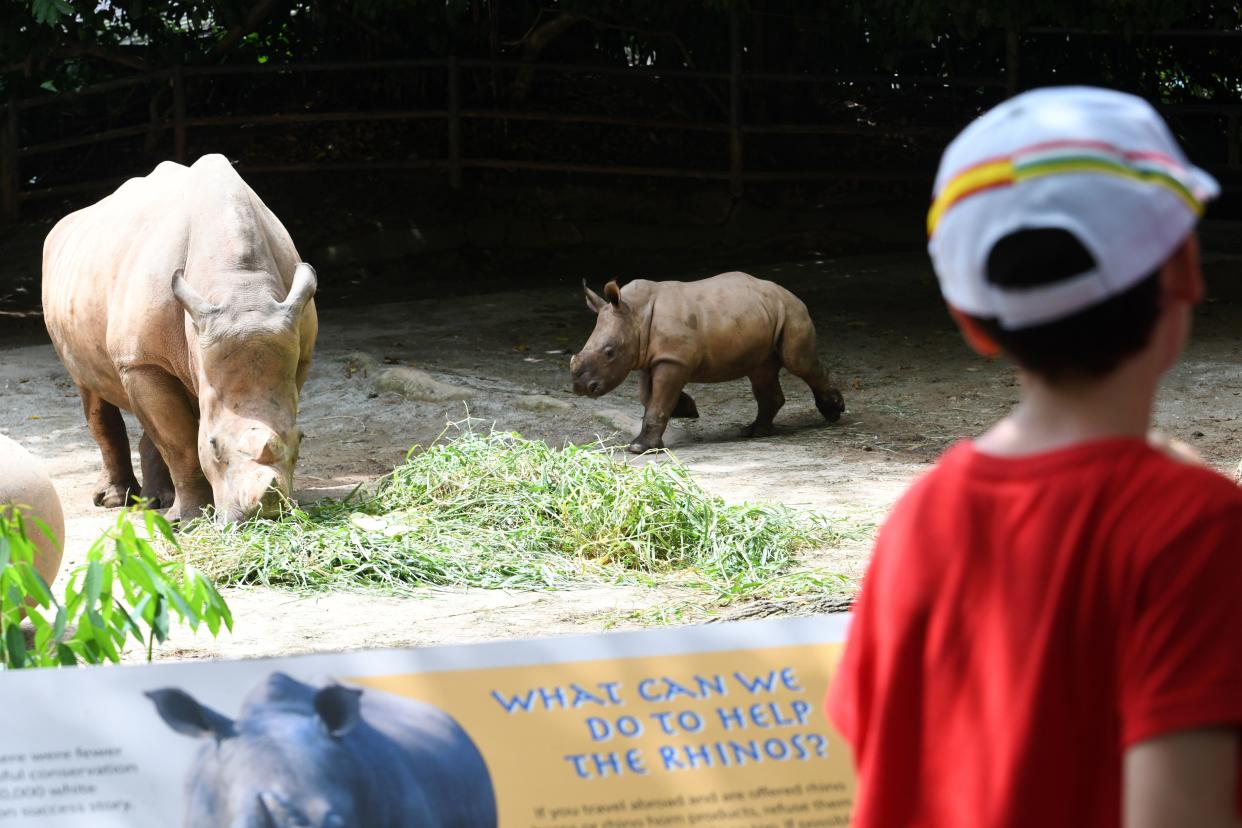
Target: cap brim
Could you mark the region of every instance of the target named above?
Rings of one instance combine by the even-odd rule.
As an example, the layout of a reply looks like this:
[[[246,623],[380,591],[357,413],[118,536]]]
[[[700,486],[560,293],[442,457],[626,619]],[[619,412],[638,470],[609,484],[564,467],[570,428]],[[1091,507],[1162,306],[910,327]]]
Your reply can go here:
[[[1209,173],[1198,167],[1191,166],[1189,170],[1192,180],[1194,197],[1202,204],[1220,197],[1221,189],[1219,182]]]

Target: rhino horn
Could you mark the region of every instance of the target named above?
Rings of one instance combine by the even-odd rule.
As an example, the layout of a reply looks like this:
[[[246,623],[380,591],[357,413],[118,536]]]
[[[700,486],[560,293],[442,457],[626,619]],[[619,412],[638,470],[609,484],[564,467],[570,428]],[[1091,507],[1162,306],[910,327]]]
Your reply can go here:
[[[146,696],[154,702],[158,713],[165,723],[175,732],[195,738],[214,737],[217,741],[234,734],[234,724],[230,719],[202,705],[186,692],[175,688],[165,688],[144,692]]]
[[[171,285],[174,296],[189,315],[197,327],[201,320],[217,312],[218,308],[207,301],[184,277],[184,268],[178,268],[173,275]]]
[[[303,824],[295,821],[302,816],[289,801],[274,791],[264,790],[256,795],[258,806],[268,818],[267,824],[283,825]]]
[[[598,313],[607,302],[603,297],[593,291],[589,288],[585,279],[583,279],[583,288],[588,309],[593,313]]]
[[[295,269],[292,285],[287,296],[282,305],[294,317],[299,316],[317,290],[317,274],[313,267],[307,263],[301,261]]]

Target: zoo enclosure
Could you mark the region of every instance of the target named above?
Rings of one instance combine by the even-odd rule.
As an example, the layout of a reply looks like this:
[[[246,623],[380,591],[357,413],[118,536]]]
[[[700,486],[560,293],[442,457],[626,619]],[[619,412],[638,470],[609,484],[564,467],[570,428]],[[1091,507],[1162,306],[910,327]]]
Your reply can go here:
[[[747,164],[747,136],[853,137],[861,144],[883,137],[928,138],[938,147],[961,125],[960,121],[937,124],[788,121],[773,122],[746,116],[746,100],[757,88],[779,86],[885,89],[904,95],[915,88],[950,97],[965,89],[977,94],[964,108],[986,106],[1019,90],[1020,40],[1016,32],[1007,33],[1003,73],[995,77],[961,77],[903,74],[822,74],[745,71],[741,15],[734,13],[730,22],[730,68],[722,71],[448,57],[360,62],[178,66],[103,82],[71,92],[8,100],[0,133],[0,218],[15,221],[24,201],[109,188],[124,179],[113,176],[40,186],[42,176],[25,174],[32,158],[141,137],[151,146],[171,131],[171,158],[186,162],[191,130],[325,124],[438,123],[446,151],[436,157],[242,162],[241,172],[272,173],[427,170],[444,172],[453,188],[460,188],[465,169],[596,174],[719,181],[738,197],[748,182],[854,181],[859,182],[929,182],[930,168],[898,169],[873,166],[773,168]],[[543,77],[638,79],[653,85],[670,81],[725,85],[724,118],[689,117],[675,118],[462,104],[463,75],[470,73],[539,73]],[[210,114],[188,113],[188,85],[234,78],[279,79],[288,83],[351,73],[443,74],[440,105],[380,109]],[[462,125],[482,122],[550,124],[560,127],[602,127],[721,137],[726,140],[726,150],[703,165],[572,161],[505,157],[468,152]],[[84,134],[24,143],[27,123],[37,121],[38,112],[140,87],[152,90],[149,118]],[[1162,108],[1170,120],[1207,119],[1207,132],[1225,136],[1223,159],[1213,167],[1218,173],[1242,169],[1241,104],[1182,104]],[[1155,34],[1175,38],[1225,38],[1242,33],[1175,31]],[[1089,36],[1096,33],[1047,28],[1022,33],[1026,36]],[[167,93],[172,104],[164,113],[153,103],[158,95]]]

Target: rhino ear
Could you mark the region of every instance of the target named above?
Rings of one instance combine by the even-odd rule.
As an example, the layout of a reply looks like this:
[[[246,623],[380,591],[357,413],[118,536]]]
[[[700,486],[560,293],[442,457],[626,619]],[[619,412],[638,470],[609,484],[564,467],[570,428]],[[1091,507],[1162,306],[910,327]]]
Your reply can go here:
[[[143,693],[153,701],[160,716],[171,729],[180,734],[196,738],[214,737],[217,741],[233,734],[234,728],[232,720],[202,705],[186,692],[175,688],[164,688]]]
[[[330,685],[317,692],[313,702],[314,708],[328,734],[335,738],[343,737],[355,728],[360,720],[360,698],[362,691],[354,688],[350,688],[339,685]]]
[[[191,285],[184,278],[184,269],[178,268],[172,276],[171,286],[174,296],[189,315],[197,328],[199,328],[203,319],[217,312],[218,308],[210,303]]]
[[[312,266],[304,262],[300,262],[296,267],[291,287],[287,297],[282,305],[293,318],[297,318],[317,291],[317,274]]]
[[[607,303],[605,299],[593,291],[588,287],[585,278],[583,281],[583,289],[585,294],[586,304],[590,311],[597,314]]]
[[[618,284],[615,280],[611,280],[605,285],[604,292],[605,299],[615,307],[619,307],[621,303],[620,288]]]

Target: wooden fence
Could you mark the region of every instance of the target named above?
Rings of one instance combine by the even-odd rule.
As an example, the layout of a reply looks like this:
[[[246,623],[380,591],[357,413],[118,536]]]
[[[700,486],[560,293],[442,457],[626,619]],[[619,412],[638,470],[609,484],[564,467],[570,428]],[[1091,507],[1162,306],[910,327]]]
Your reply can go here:
[[[22,186],[22,158],[172,130],[173,159],[185,163],[189,131],[200,127],[394,121],[443,121],[448,151],[444,158],[243,164],[240,171],[268,173],[324,171],[436,170],[446,173],[451,186],[458,189],[465,169],[557,172],[713,180],[725,182],[736,197],[748,182],[833,180],[884,181],[927,179],[929,174],[871,169],[828,170],[824,169],[772,170],[747,169],[745,159],[746,135],[853,135],[864,137],[898,133],[949,137],[950,129],[904,125],[890,129],[853,123],[747,123],[744,118],[744,97],[750,88],[764,83],[986,89],[996,89],[999,97],[1016,93],[1019,81],[1019,36],[1008,32],[1004,74],[999,77],[949,77],[888,74],[818,75],[743,71],[740,15],[732,16],[729,72],[683,69],[444,58],[332,63],[181,66],[101,83],[72,92],[8,100],[0,130],[0,219],[15,221],[23,201],[105,188],[118,184],[117,178],[29,189]],[[728,83],[727,119],[718,122],[497,108],[468,108],[461,105],[462,69],[517,70],[574,75],[617,75],[633,78],[676,78]],[[235,75],[294,76],[316,73],[442,69],[447,77],[444,108],[188,116],[186,106],[186,81],[191,78]],[[471,156],[463,148],[462,123],[485,120],[635,127],[659,131],[692,131],[728,135],[728,160],[715,169],[553,161]],[[171,88],[172,115],[96,132],[32,144],[22,144],[22,123],[26,112],[143,85],[155,87],[162,83]],[[1239,135],[1241,104],[1166,107],[1166,114],[1227,118],[1227,170],[1241,168]],[[1041,29],[1026,34],[1075,34],[1067,30]]]

